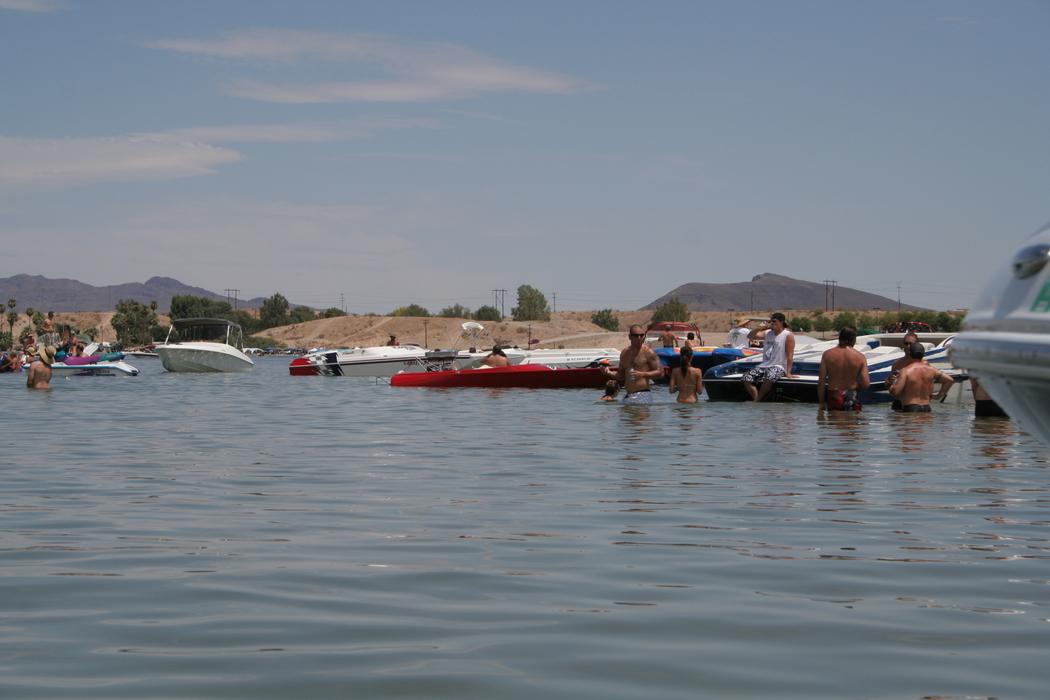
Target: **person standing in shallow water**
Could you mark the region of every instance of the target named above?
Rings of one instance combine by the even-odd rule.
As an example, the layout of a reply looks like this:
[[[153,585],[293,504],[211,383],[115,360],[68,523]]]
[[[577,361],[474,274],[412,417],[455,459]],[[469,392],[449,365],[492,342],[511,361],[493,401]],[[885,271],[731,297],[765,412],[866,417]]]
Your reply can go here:
[[[654,350],[644,343],[645,331],[642,326],[635,324],[630,327],[628,334],[630,345],[621,352],[619,363],[615,373],[602,366],[602,371],[605,376],[612,378],[625,387],[626,393],[622,402],[626,404],[648,404],[652,402],[650,387],[650,381],[664,375],[659,359]]]
[[[691,365],[693,354],[692,350],[688,345],[682,348],[680,355],[680,367],[671,368],[669,392],[678,394],[677,403],[696,403],[703,389],[702,370]]]
[[[920,342],[914,342],[910,349],[910,355],[916,362],[908,365],[902,369],[897,380],[889,389],[890,394],[900,400],[902,412],[910,413],[919,412],[926,413],[931,412],[930,403],[931,399],[938,401],[944,399],[954,382],[949,376],[922,361],[925,354],[925,348]],[[941,389],[937,395],[933,396],[933,385],[935,381],[941,382]]]
[[[854,348],[856,340],[856,329],[848,326],[840,330],[838,346],[825,351],[822,355],[818,375],[817,389],[819,410],[827,409],[844,411],[861,411],[861,403],[858,392],[871,386],[866,358]]]
[[[55,350],[53,346],[41,346],[37,349],[37,353],[29,367],[27,374],[27,388],[32,389],[46,389],[50,388],[50,382],[52,375],[52,371],[51,366],[54,360],[54,356]]]

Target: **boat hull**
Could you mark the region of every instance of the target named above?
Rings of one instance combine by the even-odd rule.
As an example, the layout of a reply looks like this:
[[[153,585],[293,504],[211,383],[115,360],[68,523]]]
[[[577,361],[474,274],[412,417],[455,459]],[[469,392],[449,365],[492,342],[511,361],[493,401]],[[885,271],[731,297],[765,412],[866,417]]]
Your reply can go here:
[[[602,388],[608,380],[600,368],[552,368],[542,365],[519,365],[514,366],[482,369],[398,373],[391,378],[391,385],[401,387],[487,388],[531,388],[535,389],[576,388]]]
[[[234,347],[220,343],[209,343],[199,342],[158,346],[156,350],[164,368],[170,372],[195,373],[207,373],[212,372],[229,373],[250,371],[254,366],[254,362]]]

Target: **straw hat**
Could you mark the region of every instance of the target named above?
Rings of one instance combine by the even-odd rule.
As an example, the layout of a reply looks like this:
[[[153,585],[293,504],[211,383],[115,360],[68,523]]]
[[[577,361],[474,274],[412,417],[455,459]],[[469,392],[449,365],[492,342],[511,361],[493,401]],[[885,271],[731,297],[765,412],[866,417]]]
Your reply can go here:
[[[40,360],[47,366],[51,366],[54,361],[56,349],[52,346],[42,346],[38,348],[38,355]]]

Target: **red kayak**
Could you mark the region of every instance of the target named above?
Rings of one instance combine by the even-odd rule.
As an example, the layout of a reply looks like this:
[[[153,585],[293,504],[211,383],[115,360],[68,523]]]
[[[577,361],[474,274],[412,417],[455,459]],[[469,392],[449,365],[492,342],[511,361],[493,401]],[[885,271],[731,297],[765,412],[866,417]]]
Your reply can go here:
[[[391,385],[401,387],[468,387],[491,388],[602,388],[608,379],[599,368],[567,368],[553,369],[544,365],[526,364],[505,367],[425,372],[401,372],[391,377]]]

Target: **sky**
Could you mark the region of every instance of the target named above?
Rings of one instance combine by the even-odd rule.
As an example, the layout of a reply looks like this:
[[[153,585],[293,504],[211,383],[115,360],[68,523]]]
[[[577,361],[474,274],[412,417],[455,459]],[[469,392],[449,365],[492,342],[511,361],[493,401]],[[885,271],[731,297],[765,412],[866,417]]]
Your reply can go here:
[[[556,309],[637,309],[683,283],[745,281],[764,271],[862,289],[937,309],[968,308],[986,279],[1031,232],[1050,220],[1050,2],[1043,0],[762,1],[478,0],[359,2],[352,0],[0,0],[0,278],[23,273],[108,285],[164,276],[244,299],[281,292],[295,304],[382,313],[415,302],[435,312],[447,306],[492,304],[503,288],[508,312],[522,283],[540,289]]]

